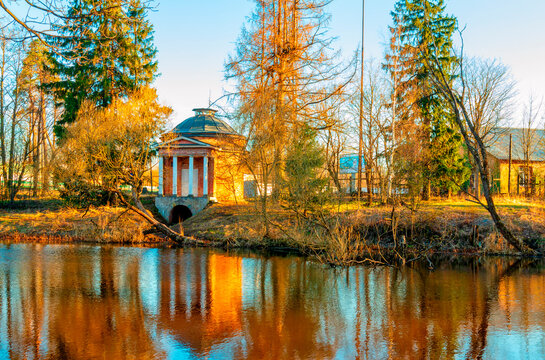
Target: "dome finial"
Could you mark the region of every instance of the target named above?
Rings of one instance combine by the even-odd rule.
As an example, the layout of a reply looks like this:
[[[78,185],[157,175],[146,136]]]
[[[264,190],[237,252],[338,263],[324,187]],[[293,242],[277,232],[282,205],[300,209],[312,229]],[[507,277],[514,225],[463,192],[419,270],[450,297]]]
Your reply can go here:
[[[209,108],[196,108],[192,110],[194,111],[196,116],[205,115],[209,115],[213,116],[217,111],[217,110]]]

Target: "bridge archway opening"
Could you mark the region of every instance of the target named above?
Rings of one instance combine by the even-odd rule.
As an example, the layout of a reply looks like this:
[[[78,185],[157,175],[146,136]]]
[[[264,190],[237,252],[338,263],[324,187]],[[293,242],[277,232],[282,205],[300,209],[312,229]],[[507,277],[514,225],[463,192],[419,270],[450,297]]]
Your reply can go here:
[[[192,212],[191,211],[187,206],[181,205],[177,205],[171,210],[169,222],[172,224],[177,224],[182,222],[188,219],[193,216]]]

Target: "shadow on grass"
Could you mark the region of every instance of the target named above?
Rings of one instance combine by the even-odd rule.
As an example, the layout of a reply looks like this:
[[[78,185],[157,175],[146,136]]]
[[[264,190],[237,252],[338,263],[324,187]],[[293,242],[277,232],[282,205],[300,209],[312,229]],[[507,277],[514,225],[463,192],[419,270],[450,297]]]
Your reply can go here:
[[[16,200],[12,202],[10,201],[0,201],[0,210],[22,210],[26,211],[35,212],[46,210],[56,210],[61,209],[64,205],[63,201],[59,199],[34,199],[30,200]]]
[[[465,204],[459,203],[435,203],[421,204],[422,207],[430,208],[434,208],[467,209],[473,209],[486,211],[486,209],[480,205],[475,203],[469,202]],[[504,203],[503,203],[495,203],[496,208],[516,210],[525,210],[534,208],[537,209],[543,209],[545,208],[541,203],[531,204]]]

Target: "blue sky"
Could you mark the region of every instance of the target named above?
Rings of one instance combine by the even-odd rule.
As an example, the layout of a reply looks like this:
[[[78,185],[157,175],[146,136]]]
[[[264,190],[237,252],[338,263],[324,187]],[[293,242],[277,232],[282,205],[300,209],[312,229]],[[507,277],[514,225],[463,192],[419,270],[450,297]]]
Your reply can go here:
[[[236,41],[246,17],[250,15],[254,6],[251,0],[162,0],[149,18],[155,27],[160,76],[155,83],[163,103],[174,108],[172,123],[178,123],[192,114],[191,109],[195,107],[207,106],[210,97],[213,101],[223,94],[225,85],[223,69],[226,58],[234,49]],[[545,12],[545,0],[447,0],[447,12],[458,17],[461,28],[465,26],[464,35],[465,50],[468,55],[489,58],[496,58],[509,65],[518,84],[519,100],[524,102],[531,92],[538,97],[545,96],[545,34],[543,16]],[[328,9],[331,16],[331,35],[337,37],[337,46],[347,58],[352,55],[360,43],[361,0],[334,0]],[[365,52],[366,58],[381,59],[388,39],[387,28],[391,21],[390,13],[396,0],[366,0],[366,27]]]

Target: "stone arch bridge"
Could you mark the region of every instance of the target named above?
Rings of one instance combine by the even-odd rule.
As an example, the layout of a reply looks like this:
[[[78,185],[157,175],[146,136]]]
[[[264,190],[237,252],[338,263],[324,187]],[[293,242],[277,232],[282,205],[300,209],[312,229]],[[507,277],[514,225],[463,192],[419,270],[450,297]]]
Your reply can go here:
[[[156,197],[155,204],[162,217],[170,223],[178,223],[200,212],[209,204],[209,197],[182,197],[170,196],[168,197]]]

